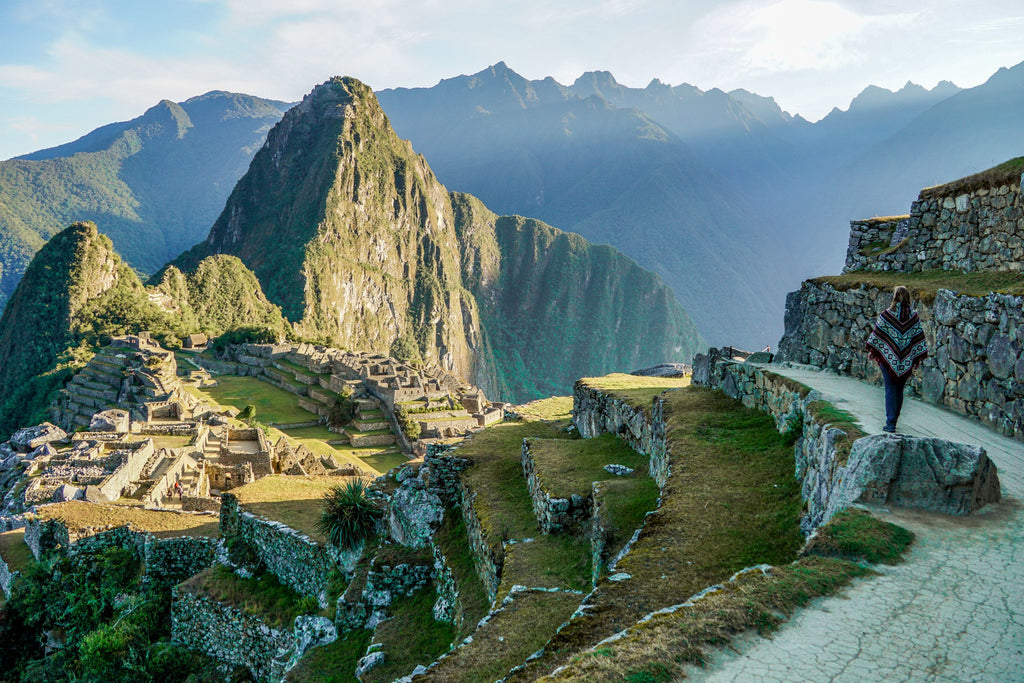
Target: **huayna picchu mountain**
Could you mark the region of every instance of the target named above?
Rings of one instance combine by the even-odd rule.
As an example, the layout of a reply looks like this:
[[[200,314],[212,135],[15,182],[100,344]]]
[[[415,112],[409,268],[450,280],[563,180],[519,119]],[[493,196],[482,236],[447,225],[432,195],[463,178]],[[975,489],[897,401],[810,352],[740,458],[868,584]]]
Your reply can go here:
[[[208,238],[173,263],[186,272],[212,253],[236,254],[258,277],[268,298],[279,305],[301,335],[337,346],[415,356],[472,380],[490,393],[517,400],[566,391],[577,376],[689,358],[701,342],[695,326],[660,279],[610,247],[597,247],[534,220],[495,216],[473,197],[450,194],[408,142],[397,137],[371,89],[353,78],[335,78],[315,88],[270,131],[267,141],[235,188]]]

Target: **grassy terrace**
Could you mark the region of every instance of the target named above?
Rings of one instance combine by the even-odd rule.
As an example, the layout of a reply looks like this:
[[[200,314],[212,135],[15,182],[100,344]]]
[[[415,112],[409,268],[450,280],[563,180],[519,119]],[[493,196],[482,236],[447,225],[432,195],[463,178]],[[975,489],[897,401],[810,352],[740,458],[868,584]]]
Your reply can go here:
[[[250,403],[256,407],[256,419],[264,423],[297,423],[315,420],[316,416],[298,406],[298,397],[267,382],[248,376],[217,375],[217,386],[198,389],[192,386],[187,389],[202,400],[224,406],[232,406],[240,410]]]
[[[353,673],[359,660],[363,656],[373,632],[366,629],[358,629],[339,636],[337,640],[329,644],[312,648],[285,677],[286,683],[352,683],[356,681]]]
[[[839,513],[821,529],[807,556],[787,565],[773,567],[769,574],[751,573],[691,606],[654,617],[646,623],[634,625],[620,640],[590,650],[573,658],[569,666],[558,674],[540,679],[546,681],[660,681],[679,680],[683,665],[704,663],[703,648],[725,644],[733,635],[755,629],[763,636],[770,635],[797,607],[805,605],[813,598],[834,593],[856,578],[874,574],[866,563],[898,563],[914,536],[901,527],[875,519],[868,513],[851,509]]]
[[[638,453],[621,440],[610,434],[605,434],[596,438],[571,440],[561,439],[531,439],[530,450],[534,460],[536,475],[544,490],[552,497],[566,498],[574,494],[583,496],[590,495],[593,482],[614,479],[621,479],[639,483],[643,479],[647,479],[648,457]],[[635,469],[632,474],[619,477],[605,470],[604,465],[619,464]]]
[[[631,578],[620,582],[602,581],[591,598],[587,615],[576,619],[552,639],[543,656],[509,678],[518,681],[533,680],[589,648],[602,639],[635,623],[641,616],[665,606],[680,603],[706,587],[722,581],[741,568],[759,563],[782,564],[792,561],[803,540],[798,523],[801,504],[797,482],[792,475],[792,448],[786,445],[770,418],[716,392],[694,386],[667,394],[666,414],[669,445],[672,455],[672,473],[664,489],[662,506],[647,521],[631,552],[617,565],[617,571],[628,573]]]
[[[595,377],[583,378],[579,381],[590,387],[600,390],[614,397],[625,401],[635,406],[649,410],[654,397],[668,390],[689,386],[691,377],[673,378],[645,377],[620,373],[614,373],[603,377]]]
[[[33,560],[32,554],[24,540],[24,528],[0,533],[0,556],[7,565],[10,572],[24,571]]]
[[[231,605],[260,618],[273,627],[289,629],[297,616],[318,611],[316,600],[305,598],[290,588],[280,583],[274,575],[267,573],[246,579],[241,577],[222,565],[216,565],[201,572],[179,585],[181,590]]]
[[[921,192],[922,196],[928,198],[950,196],[970,192],[981,189],[998,187],[1002,185],[1012,185],[1020,182],[1021,175],[1024,170],[1024,157],[1017,157],[987,170],[946,184],[926,188]]]
[[[365,683],[387,683],[408,674],[418,665],[427,665],[449,649],[455,634],[453,624],[435,621],[432,610],[437,594],[432,590],[420,590],[412,595],[399,597],[389,607],[390,618],[378,626],[374,633],[374,639],[384,645],[385,658],[383,663],[372,669],[360,678]]]
[[[82,501],[71,501],[38,507],[37,514],[41,519],[59,519],[72,531],[81,531],[92,529],[130,525],[134,530],[147,531],[158,537],[197,536],[215,538],[219,537],[219,524],[216,516],[183,514],[166,511],[149,510],[138,507],[93,503]]]
[[[319,518],[321,508],[319,501],[331,487],[344,483],[345,479],[331,476],[305,477],[278,475],[271,475],[230,491],[236,497],[243,508],[250,512],[284,524],[308,535],[321,543],[326,541],[316,528],[316,522]]]
[[[949,270],[933,270],[907,273],[863,271],[857,271],[837,276],[829,276],[816,278],[811,281],[819,284],[826,283],[841,291],[867,286],[890,291],[897,285],[904,285],[910,289],[913,299],[928,304],[932,304],[939,289],[946,289],[970,296],[985,296],[991,292],[998,292],[1019,296],[1024,294],[1024,273],[1000,271],[990,272],[968,272]]]
[[[285,359],[280,358],[273,361],[289,371],[298,373],[313,377],[324,376],[329,376],[329,373],[317,373],[301,365]]]

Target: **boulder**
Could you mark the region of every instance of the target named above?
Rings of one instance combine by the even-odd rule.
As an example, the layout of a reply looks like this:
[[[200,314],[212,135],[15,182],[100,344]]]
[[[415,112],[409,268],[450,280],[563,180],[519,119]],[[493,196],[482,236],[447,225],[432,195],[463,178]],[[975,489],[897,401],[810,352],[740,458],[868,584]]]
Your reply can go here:
[[[682,377],[691,374],[693,369],[689,364],[669,362],[671,363],[663,363],[647,368],[632,371],[630,374],[638,376],[663,377]]]
[[[407,479],[392,497],[389,507],[388,521],[390,534],[395,541],[410,548],[416,549],[424,547],[429,543],[434,530],[442,521],[444,510],[442,502],[436,494],[424,488],[419,479]]]
[[[331,620],[324,616],[301,615],[294,620],[294,643],[289,659],[283,670],[289,671],[296,666],[306,652],[313,647],[324,645],[334,642],[338,636],[337,628]]]
[[[90,422],[89,431],[96,432],[112,432],[123,434],[129,432],[130,418],[128,411],[118,409],[109,409],[94,414]]]
[[[936,439],[903,435],[880,434],[859,439],[854,443],[838,489],[830,502],[828,515],[853,503],[884,504],[922,509],[956,515],[966,515],[1001,499],[1001,493],[996,467],[981,447]]]
[[[53,498],[54,502],[62,502],[76,500],[81,500],[85,498],[85,490],[81,488],[69,484],[65,484],[58,487]]]
[[[18,430],[10,439],[11,445],[17,452],[28,453],[43,445],[52,441],[61,441],[66,440],[68,435],[65,431],[49,422],[45,422],[39,425]]]

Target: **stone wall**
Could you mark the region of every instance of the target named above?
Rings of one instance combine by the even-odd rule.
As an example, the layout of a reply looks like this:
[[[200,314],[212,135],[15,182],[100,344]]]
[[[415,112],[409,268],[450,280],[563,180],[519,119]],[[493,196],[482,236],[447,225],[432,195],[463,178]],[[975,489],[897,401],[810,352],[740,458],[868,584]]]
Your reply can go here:
[[[493,601],[497,594],[503,562],[502,554],[494,552],[488,542],[478,515],[473,506],[475,494],[464,482],[460,481],[459,488],[459,502],[474,562],[474,566],[487,593],[489,601]]]
[[[947,407],[960,414],[975,418],[1008,436],[1024,439],[1024,298],[1000,294],[977,297],[956,294],[947,290],[940,290],[932,303],[915,302],[929,348],[929,355],[914,373],[907,385],[910,394]],[[815,365],[880,384],[880,372],[865,350],[864,343],[878,313],[890,304],[890,292],[868,287],[840,291],[828,284],[808,281],[787,297],[785,334],[779,345],[778,359]]]
[[[661,489],[669,477],[670,462],[665,442],[664,400],[660,397],[655,397],[650,410],[634,407],[627,402],[588,386],[582,380],[575,382],[573,396],[573,423],[583,438],[592,438],[606,432],[616,434],[636,451],[650,457],[649,473]]]
[[[317,597],[322,607],[326,607],[328,582],[331,569],[337,567],[339,558],[336,552],[304,534],[281,523],[262,518],[239,508],[236,497],[226,493],[221,496],[221,534],[225,542],[242,541],[254,551],[269,570],[284,584],[303,594]]]
[[[707,354],[698,354],[694,362],[693,383],[718,389],[732,398],[739,400],[747,407],[757,409],[772,416],[780,433],[790,428],[799,428],[799,423],[810,389],[801,384],[753,363],[747,362],[734,362],[720,355],[717,349],[711,348]]]
[[[97,486],[99,492],[109,500],[116,500],[121,497],[122,491],[141,478],[141,474],[146,463],[155,452],[152,439],[148,439],[136,448],[123,448],[124,462],[118,467]]]
[[[146,533],[142,548],[142,558],[146,571],[145,581],[172,582],[179,582],[198,573],[214,564],[219,540],[202,537],[158,538]]]
[[[530,494],[534,514],[538,521],[542,532],[547,534],[560,532],[581,524],[588,520],[593,514],[593,495],[582,496],[574,494],[568,498],[553,498],[544,488],[536,473],[535,464],[531,451],[531,439],[527,438],[523,442],[521,453],[521,463]]]
[[[457,630],[461,628],[465,617],[455,577],[447,558],[437,545],[432,545],[434,561],[433,579],[438,597],[433,608],[433,613],[435,620],[453,623]]]
[[[257,681],[279,681],[283,673],[285,657],[293,645],[293,631],[271,627],[258,617],[226,604],[174,587],[172,591],[171,624],[171,637],[173,642],[186,648],[204,653],[220,661],[246,667]]]
[[[436,495],[448,506],[457,505],[461,498],[460,485],[460,474],[473,463],[468,459],[457,456],[458,449],[444,444],[432,444],[427,445],[424,457],[424,466],[427,470],[427,488]]]
[[[1019,182],[952,195],[943,195],[934,190],[924,190],[912,205],[909,216],[882,220],[852,221],[844,273],[855,270],[910,271],[949,269],[972,271],[997,270],[1021,270],[1024,266],[1024,203]]]

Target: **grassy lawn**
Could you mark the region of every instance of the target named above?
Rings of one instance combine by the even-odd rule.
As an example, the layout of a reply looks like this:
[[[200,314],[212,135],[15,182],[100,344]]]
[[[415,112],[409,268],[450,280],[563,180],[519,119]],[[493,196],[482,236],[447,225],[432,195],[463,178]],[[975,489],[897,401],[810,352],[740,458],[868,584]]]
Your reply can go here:
[[[301,476],[271,475],[230,491],[247,511],[287,525],[310,536],[319,542],[324,543],[325,539],[316,529],[316,523],[320,516],[320,500],[328,490],[335,486],[344,484],[347,478],[332,476]]]
[[[939,289],[948,289],[968,296],[984,296],[992,292],[1006,293],[1018,296],[1024,294],[1024,272],[997,271],[981,272],[967,272],[951,270],[933,270],[907,273],[886,271],[857,271],[841,275],[816,278],[811,282],[829,284],[840,292],[865,286],[890,291],[897,285],[904,285],[910,289],[913,300],[932,304]]]
[[[362,676],[364,683],[386,683],[410,673],[418,664],[427,665],[449,649],[454,637],[455,630],[453,624],[436,621],[433,617],[432,608],[437,596],[433,590],[421,589],[412,595],[399,597],[387,608],[390,618],[378,626],[374,634],[375,641],[382,643],[385,656],[384,662]]]
[[[622,440],[611,434],[605,434],[591,439],[533,439],[529,441],[531,454],[535,464],[535,473],[544,491],[552,497],[566,498],[574,494],[585,496],[591,495],[593,482],[612,479],[637,480],[648,477],[648,457],[633,450]],[[607,464],[618,464],[634,469],[633,473],[619,477],[603,469]]]
[[[654,397],[670,389],[677,389],[689,386],[691,377],[673,378],[648,377],[619,373],[614,373],[601,377],[582,378],[578,380],[588,386],[600,390],[612,396],[625,401],[631,405],[649,411]]]
[[[44,519],[59,519],[71,530],[82,530],[129,525],[135,530],[152,532],[156,537],[200,536],[214,538],[219,537],[219,523],[216,516],[183,514],[167,511],[148,510],[140,507],[93,503],[83,501],[70,501],[37,507],[37,515]]]
[[[560,396],[537,400],[514,407],[514,411],[528,421],[570,421],[573,405],[573,396]]]
[[[299,397],[269,383],[250,376],[217,375],[217,386],[199,389],[189,387],[193,394],[208,402],[224,406],[232,406],[240,410],[251,404],[256,407],[256,419],[264,423],[296,423],[316,420],[317,416],[299,407],[297,403]]]
[[[11,530],[0,534],[0,556],[7,565],[10,572],[24,571],[33,560],[32,552],[24,541],[24,529]]]

